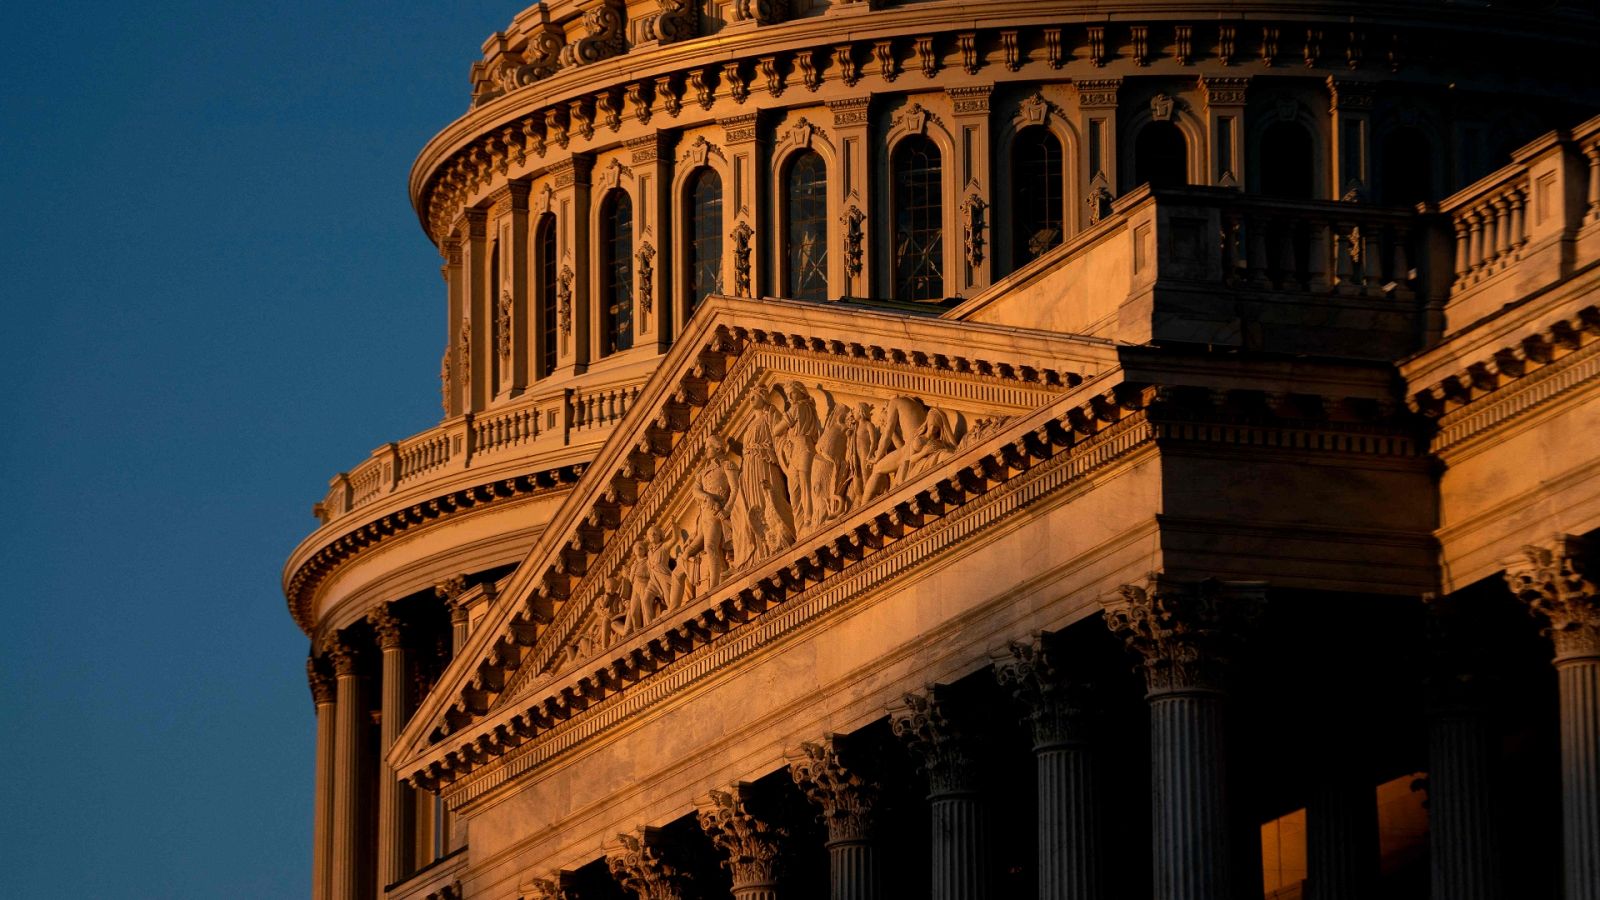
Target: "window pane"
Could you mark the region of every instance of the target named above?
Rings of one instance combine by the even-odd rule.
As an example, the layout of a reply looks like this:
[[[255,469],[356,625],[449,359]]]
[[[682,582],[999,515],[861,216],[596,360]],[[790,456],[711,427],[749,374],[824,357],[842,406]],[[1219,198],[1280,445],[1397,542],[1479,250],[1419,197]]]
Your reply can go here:
[[[1064,232],[1063,167],[1062,148],[1054,134],[1041,125],[1021,130],[1015,141],[1013,176],[1013,264],[1019,266],[1039,256],[1062,241]]]
[[[548,376],[555,370],[557,363],[557,263],[555,218],[549,214],[541,218],[538,235],[538,284],[539,326],[543,342],[542,346],[540,376]]]
[[[790,297],[820,301],[827,298],[827,237],[826,168],[820,154],[808,149],[796,156],[789,167],[786,180],[787,226],[786,230],[787,292]]]
[[[686,314],[691,314],[707,296],[722,292],[722,189],[720,177],[715,171],[707,167],[703,167],[691,176],[689,192],[689,253],[688,268],[690,287]]]
[[[631,349],[632,275],[632,217],[631,200],[625,191],[613,190],[608,196],[603,207],[602,222],[601,299],[605,305],[604,354]]]
[[[938,149],[928,138],[913,136],[902,141],[895,150],[893,160],[894,256],[895,298],[901,300],[930,300],[943,299],[941,161]]]

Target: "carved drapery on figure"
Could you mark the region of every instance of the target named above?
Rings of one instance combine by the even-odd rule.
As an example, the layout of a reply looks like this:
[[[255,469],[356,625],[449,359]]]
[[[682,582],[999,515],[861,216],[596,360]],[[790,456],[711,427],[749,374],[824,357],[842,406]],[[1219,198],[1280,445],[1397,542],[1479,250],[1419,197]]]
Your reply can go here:
[[[755,885],[773,885],[776,881],[780,840],[786,835],[784,831],[753,815],[749,811],[750,787],[743,783],[734,785],[725,791],[715,791],[696,802],[699,825],[726,858],[724,864],[729,869],[735,889]]]
[[[1582,539],[1568,535],[1558,535],[1546,544],[1525,546],[1519,555],[1506,563],[1505,578],[1514,595],[1528,606],[1530,611],[1548,623],[1548,633],[1554,645],[1556,659],[1600,656],[1600,593],[1593,573],[1592,548]]]

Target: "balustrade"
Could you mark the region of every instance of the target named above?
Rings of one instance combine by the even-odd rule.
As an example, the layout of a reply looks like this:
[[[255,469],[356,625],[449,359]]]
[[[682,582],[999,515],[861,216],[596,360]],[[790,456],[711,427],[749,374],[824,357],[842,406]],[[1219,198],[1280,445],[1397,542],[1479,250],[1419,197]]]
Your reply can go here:
[[[1508,181],[1492,185],[1479,195],[1451,212],[1451,224],[1455,240],[1455,256],[1453,292],[1459,292],[1507,268],[1521,258],[1520,251],[1527,242],[1525,210],[1529,193],[1527,173],[1523,171]]]
[[[1350,296],[1389,296],[1395,299],[1410,299],[1416,274],[1412,265],[1414,229],[1406,214],[1342,204],[1306,203],[1292,205],[1242,200],[1227,205],[1222,211],[1222,268],[1224,279],[1239,286],[1280,291],[1303,291]]]

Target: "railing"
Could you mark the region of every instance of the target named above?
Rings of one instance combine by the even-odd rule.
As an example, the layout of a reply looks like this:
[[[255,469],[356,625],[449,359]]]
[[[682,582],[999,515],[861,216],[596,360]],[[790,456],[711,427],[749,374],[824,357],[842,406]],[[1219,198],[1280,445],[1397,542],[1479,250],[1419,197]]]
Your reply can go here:
[[[1341,204],[1282,203],[1242,198],[1222,208],[1222,270],[1227,281],[1238,286],[1281,291],[1302,291],[1349,296],[1389,296],[1394,299],[1410,299],[1417,273],[1411,262],[1415,255],[1412,224],[1407,214]]]
[[[1458,293],[1504,269],[1521,258],[1520,252],[1528,239],[1525,223],[1525,210],[1529,189],[1526,169],[1513,172],[1508,181],[1490,183],[1478,195],[1450,212],[1455,241],[1455,261],[1452,293]]]
[[[575,442],[588,442],[604,437],[604,432],[617,424],[634,405],[644,385],[642,376],[630,382],[596,387],[563,388],[526,397],[501,407],[451,420],[420,434],[379,448],[358,466],[333,478],[324,500],[315,507],[316,516],[326,524],[400,490],[492,462],[498,463],[521,454],[550,453]]]

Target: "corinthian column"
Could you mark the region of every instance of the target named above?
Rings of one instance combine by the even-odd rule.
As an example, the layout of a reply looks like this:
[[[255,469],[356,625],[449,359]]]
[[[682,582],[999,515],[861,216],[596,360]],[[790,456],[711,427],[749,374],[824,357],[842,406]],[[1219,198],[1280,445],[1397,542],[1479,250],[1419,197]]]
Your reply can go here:
[[[1143,584],[1127,585],[1103,601],[1106,623],[1142,660],[1150,707],[1151,737],[1154,899],[1159,900],[1222,900],[1232,896],[1228,812],[1225,792],[1224,679],[1232,648],[1264,603],[1264,583],[1207,581],[1183,584],[1154,574]]]
[[[361,728],[364,701],[358,656],[353,646],[336,637],[326,649],[336,677],[336,704],[333,778],[334,782],[329,900],[356,900],[360,895],[362,883],[360,864]]]
[[[841,764],[839,756],[839,738],[830,734],[818,742],[807,742],[787,754],[791,775],[808,800],[820,808],[820,815],[827,829],[830,878],[830,900],[877,900],[879,894],[872,836],[872,808],[877,800],[878,788]]]
[[[905,743],[928,777],[932,833],[932,900],[981,900],[989,895],[987,824],[978,789],[979,768],[971,736],[961,731],[950,719],[949,704],[939,688],[931,687],[921,692],[907,694],[889,710],[892,731]]]
[[[776,873],[779,843],[785,832],[753,816],[748,809],[750,786],[740,782],[726,791],[715,791],[696,802],[699,823],[716,847],[726,855],[726,865],[732,875],[732,893],[734,900],[778,900]]]
[[[1093,763],[1087,724],[1087,685],[1066,680],[1042,635],[1029,642],[1015,642],[994,654],[994,670],[1000,685],[1008,687],[1027,710],[1024,720],[1032,732],[1037,774],[1038,897],[1042,900],[1091,900],[1100,896],[1100,868]]]
[[[1427,637],[1430,660],[1426,686],[1428,761],[1428,795],[1431,895],[1446,900],[1492,900],[1500,896],[1498,819],[1494,809],[1491,779],[1492,735],[1482,694],[1487,660],[1480,657],[1489,639],[1462,606],[1460,598],[1450,597],[1428,599]]]
[[[328,900],[330,887],[333,792],[334,788],[333,771],[335,748],[335,681],[326,668],[326,663],[314,655],[307,659],[306,669],[315,707],[317,731],[316,741],[313,828],[312,900]]]
[[[411,788],[397,778],[385,758],[398,737],[406,717],[407,663],[400,622],[385,604],[368,617],[382,652],[381,710],[380,714],[379,813],[378,873],[380,890],[401,880],[410,870],[410,850],[413,846],[410,824],[414,803]]]
[[[1525,547],[1521,555],[1507,563],[1506,579],[1514,594],[1545,622],[1554,646],[1554,662],[1558,677],[1562,771],[1564,878],[1566,900],[1600,900],[1600,594],[1593,572],[1594,548],[1579,538],[1559,534],[1549,543]]]
[[[619,835],[605,849],[608,868],[618,884],[641,900],[684,900],[688,895],[689,876],[664,858],[663,849],[664,840],[660,830],[646,826]]]

